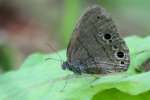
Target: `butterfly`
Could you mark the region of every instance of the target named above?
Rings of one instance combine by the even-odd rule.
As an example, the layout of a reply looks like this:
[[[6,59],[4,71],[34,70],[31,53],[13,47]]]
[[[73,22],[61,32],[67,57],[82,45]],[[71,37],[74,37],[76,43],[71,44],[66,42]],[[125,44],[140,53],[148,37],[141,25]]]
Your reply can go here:
[[[67,69],[74,72],[74,73],[79,74],[85,73],[88,74],[106,74],[110,73],[123,72],[127,70],[130,63],[129,49],[128,48],[125,42],[121,37],[112,19],[108,14],[103,7],[99,6],[96,5],[88,9],[87,10],[81,17],[78,22],[72,34],[72,37],[68,45],[67,52],[67,61],[63,62],[62,67],[64,70]]]

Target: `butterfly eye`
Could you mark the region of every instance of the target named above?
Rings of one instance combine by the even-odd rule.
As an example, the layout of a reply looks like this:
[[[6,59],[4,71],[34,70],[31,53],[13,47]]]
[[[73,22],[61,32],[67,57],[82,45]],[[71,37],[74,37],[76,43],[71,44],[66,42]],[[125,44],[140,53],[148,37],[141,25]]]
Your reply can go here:
[[[122,58],[124,57],[124,53],[122,51],[118,51],[120,52],[117,52],[117,57]]]
[[[111,39],[111,35],[109,34],[105,34],[104,37],[104,39],[108,40]]]

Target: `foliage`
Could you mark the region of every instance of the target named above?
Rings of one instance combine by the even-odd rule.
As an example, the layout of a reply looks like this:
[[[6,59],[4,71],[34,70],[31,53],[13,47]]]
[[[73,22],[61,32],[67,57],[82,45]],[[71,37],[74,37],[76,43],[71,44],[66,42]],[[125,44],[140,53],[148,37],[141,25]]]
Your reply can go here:
[[[62,23],[61,27],[61,31],[63,38],[61,37],[63,39],[62,44],[65,45],[69,42],[66,40],[69,40],[70,33],[72,33],[72,31],[75,26],[76,20],[79,15],[81,6],[81,0],[65,0],[64,3],[64,10]]]
[[[0,57],[0,70],[3,72],[9,71],[9,70],[13,69],[14,64],[13,61],[12,56],[13,58],[13,52],[10,48],[10,47],[5,44],[2,45],[1,43],[0,48],[0,54],[1,52]]]
[[[47,100],[51,99],[56,100],[98,100],[102,99],[103,100],[121,100],[119,99],[126,100],[149,100],[150,96],[150,91],[149,93],[150,87],[149,83],[150,77],[150,72],[137,73],[135,69],[139,68],[150,56],[150,52],[146,51],[150,49],[149,43],[150,41],[150,37],[143,38],[135,36],[133,36],[125,39],[128,46],[130,50],[131,59],[131,63],[128,71],[124,73],[112,74],[104,76],[102,75],[89,75],[85,74],[81,75],[75,75],[69,71],[65,71],[61,69],[61,59],[66,60],[65,54],[65,50],[59,52],[55,54],[49,54],[51,55],[37,53],[32,55],[26,60],[18,71],[12,71],[0,76],[0,99],[3,100]],[[146,52],[140,52],[144,50]],[[60,61],[55,60],[57,59],[60,60]]]

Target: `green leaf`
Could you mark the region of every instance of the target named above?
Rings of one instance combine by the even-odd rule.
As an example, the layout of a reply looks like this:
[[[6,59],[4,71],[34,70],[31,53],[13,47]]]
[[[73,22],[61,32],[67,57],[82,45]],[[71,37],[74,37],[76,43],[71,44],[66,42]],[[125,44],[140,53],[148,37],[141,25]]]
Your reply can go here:
[[[14,57],[15,53],[9,46],[10,45],[4,44],[0,44],[0,54],[1,52],[0,57],[0,74],[4,72],[11,71],[9,70],[16,69],[14,67],[15,63],[13,62],[16,60],[13,59],[15,56]]]
[[[135,36],[125,38],[125,40],[130,50],[131,59],[131,63],[128,71],[124,73],[113,74],[107,75],[90,75],[86,74],[78,75],[73,74],[71,71],[61,69],[62,60],[65,60],[66,50],[61,51],[57,53],[48,55],[44,54],[37,53],[32,55],[26,60],[18,71],[13,71],[0,76],[0,100],[51,100],[49,99],[58,100],[113,100],[144,100],[149,100],[150,96],[150,92],[148,92],[150,89],[150,72],[137,73],[135,69],[140,67],[150,56],[150,52],[147,51],[150,49],[149,43],[150,41],[150,37],[143,38]]]
[[[64,40],[61,40],[61,44],[63,44],[63,46],[67,44],[70,36],[70,33],[72,33],[72,31],[76,23],[76,21],[80,14],[81,5],[83,1],[79,0],[64,0],[64,11],[62,21],[61,29],[60,29],[62,34],[60,35],[63,37],[59,38]]]

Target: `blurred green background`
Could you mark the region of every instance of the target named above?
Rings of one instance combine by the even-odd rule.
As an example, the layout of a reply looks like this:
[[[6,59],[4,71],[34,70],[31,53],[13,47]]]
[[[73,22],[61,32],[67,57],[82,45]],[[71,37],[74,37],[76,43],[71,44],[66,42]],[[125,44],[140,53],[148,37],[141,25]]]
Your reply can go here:
[[[42,52],[47,53],[54,52],[58,50],[66,48],[70,37],[74,27],[79,17],[85,10],[88,7],[95,4],[99,4],[103,6],[110,14],[114,20],[122,36],[126,36],[135,35],[145,36],[149,35],[150,31],[150,26],[149,22],[150,14],[150,0],[0,0],[0,73],[1,73],[18,68],[26,57],[32,53],[37,52]],[[49,48],[48,44],[53,46]]]

